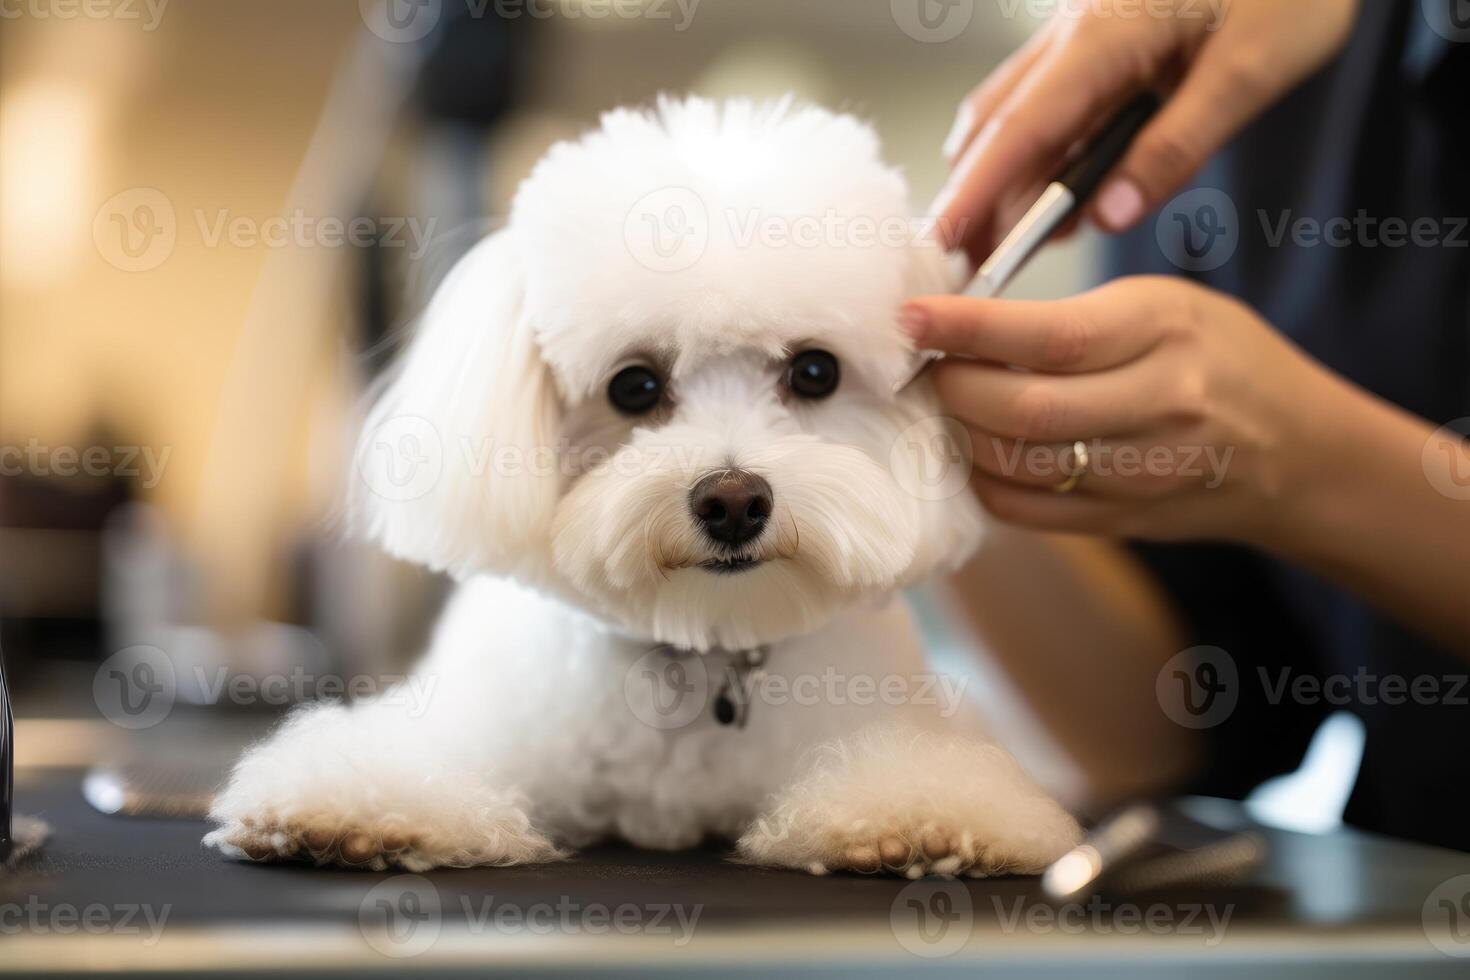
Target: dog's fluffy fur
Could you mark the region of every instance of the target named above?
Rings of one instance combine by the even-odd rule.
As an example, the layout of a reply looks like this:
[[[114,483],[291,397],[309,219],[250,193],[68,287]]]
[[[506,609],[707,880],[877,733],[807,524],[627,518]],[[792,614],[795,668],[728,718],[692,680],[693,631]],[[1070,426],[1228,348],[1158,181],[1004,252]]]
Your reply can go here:
[[[507,228],[472,249],[437,292],[404,359],[365,423],[352,510],[362,527],[394,555],[448,572],[462,581],[417,672],[434,696],[421,716],[402,698],[303,709],[241,760],[211,812],[219,827],[205,839],[231,855],[412,868],[547,861],[609,836],[652,848],[689,848],[709,836],[728,838],[747,861],[809,870],[1034,872],[1077,840],[1077,825],[982,734],[972,711],[946,712],[934,698],[858,696],[851,680],[911,679],[927,671],[910,614],[895,592],[965,558],[977,543],[982,520],[968,492],[933,501],[916,489],[945,451],[933,392],[925,382],[891,395],[910,358],[894,313],[905,298],[954,285],[941,251],[923,236],[855,236],[854,222],[888,223],[909,213],[905,180],[881,161],[873,130],[853,117],[795,104],[687,100],[606,114],[596,132],[553,148],[520,188]],[[732,553],[702,533],[691,511],[690,487],[706,474],[733,468],[761,475],[775,503],[764,531],[737,555],[760,563],[735,575],[699,566]],[[737,652],[768,645],[765,683],[835,675],[840,683],[815,699],[756,696],[745,728],[720,724],[708,708]],[[407,420],[433,435],[439,468],[432,484],[413,496],[377,493],[382,433]],[[699,226],[702,246],[689,264],[671,270],[643,253],[639,208],[662,199],[689,203],[660,234]],[[608,404],[609,377],[633,361],[652,366],[667,379],[667,401],[649,415],[627,418]],[[835,353],[844,374],[830,398],[803,402],[786,388],[782,370],[793,353],[813,347]],[[752,228],[808,216],[828,222],[819,241],[774,240]],[[686,694],[698,710],[669,719]]]

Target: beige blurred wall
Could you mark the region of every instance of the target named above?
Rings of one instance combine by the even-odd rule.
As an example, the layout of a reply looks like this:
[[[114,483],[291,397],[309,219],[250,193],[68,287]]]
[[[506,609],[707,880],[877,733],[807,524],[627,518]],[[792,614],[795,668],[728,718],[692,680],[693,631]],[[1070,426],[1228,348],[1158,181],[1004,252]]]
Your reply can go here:
[[[112,443],[141,446],[165,462],[157,485],[144,490],[184,536],[197,538],[201,487],[211,450],[230,452],[216,440],[222,397],[251,299],[270,248],[208,241],[221,213],[257,222],[281,210],[334,68],[357,26],[356,4],[173,0],[153,30],[134,20],[22,16],[5,22],[0,37],[0,338],[0,440],[12,444],[35,438],[47,446],[87,446],[98,423],[109,425]],[[278,553],[259,544],[301,519],[307,506],[304,426],[295,425],[267,433],[293,489],[270,515],[240,515],[238,541],[217,540],[201,550],[257,566]],[[104,220],[93,236],[99,211],[156,205],[160,198],[173,216],[154,208],[156,226],[176,229],[172,251],[137,256],[144,268],[131,268],[117,228]],[[278,390],[270,373],[254,379],[262,406],[285,397],[300,405],[304,422],[323,388],[341,393],[331,336],[315,323],[300,328],[316,339],[305,352],[320,387],[312,392]],[[208,519],[229,539],[229,514]],[[145,241],[133,227],[133,248]]]

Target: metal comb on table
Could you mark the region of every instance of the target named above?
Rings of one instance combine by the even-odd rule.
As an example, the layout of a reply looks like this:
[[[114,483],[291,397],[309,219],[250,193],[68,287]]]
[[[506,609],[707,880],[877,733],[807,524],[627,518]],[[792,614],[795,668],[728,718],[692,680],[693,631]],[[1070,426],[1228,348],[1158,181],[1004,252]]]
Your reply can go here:
[[[1220,830],[1191,818],[1174,805],[1145,802],[1129,805],[1098,824],[1079,845],[1053,863],[1042,876],[1043,891],[1053,900],[1070,900],[1093,893],[1129,894],[1177,886],[1200,886],[1226,884],[1238,880],[1259,866],[1266,856],[1265,839],[1256,833]]]

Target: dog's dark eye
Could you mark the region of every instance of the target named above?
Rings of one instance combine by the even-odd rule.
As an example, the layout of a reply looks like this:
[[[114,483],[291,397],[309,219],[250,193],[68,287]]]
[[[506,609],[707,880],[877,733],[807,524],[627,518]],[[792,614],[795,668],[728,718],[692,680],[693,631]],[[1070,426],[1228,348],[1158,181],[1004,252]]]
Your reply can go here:
[[[840,381],[840,371],[838,362],[835,356],[825,350],[808,350],[797,354],[790,362],[787,378],[787,385],[793,393],[806,399],[819,399],[827,397],[835,391]]]
[[[645,414],[658,406],[662,396],[662,383],[653,370],[643,365],[633,365],[620,370],[610,381],[608,387],[608,399],[618,411],[631,415]]]

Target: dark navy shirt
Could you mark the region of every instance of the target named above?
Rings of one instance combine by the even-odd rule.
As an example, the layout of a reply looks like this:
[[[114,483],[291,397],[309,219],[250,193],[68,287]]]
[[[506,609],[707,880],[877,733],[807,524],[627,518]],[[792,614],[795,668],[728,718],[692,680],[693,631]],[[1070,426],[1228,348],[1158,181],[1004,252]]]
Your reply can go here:
[[[1465,0],[1364,0],[1358,23],[1343,55],[1250,127],[1198,177],[1189,193],[1111,245],[1108,274],[1171,273],[1190,277],[1245,300],[1319,361],[1368,390],[1438,425],[1470,417],[1470,4]],[[1239,798],[1268,777],[1296,769],[1312,732],[1334,710],[1352,710],[1366,725],[1366,754],[1344,818],[1363,828],[1470,851],[1470,665],[1339,588],[1261,553],[1222,545],[1140,545],[1136,547],[1170,594],[1197,642],[1225,649],[1235,669],[1232,709],[1206,732],[1208,762],[1192,791]],[[1300,696],[1279,683],[1305,677]]]

